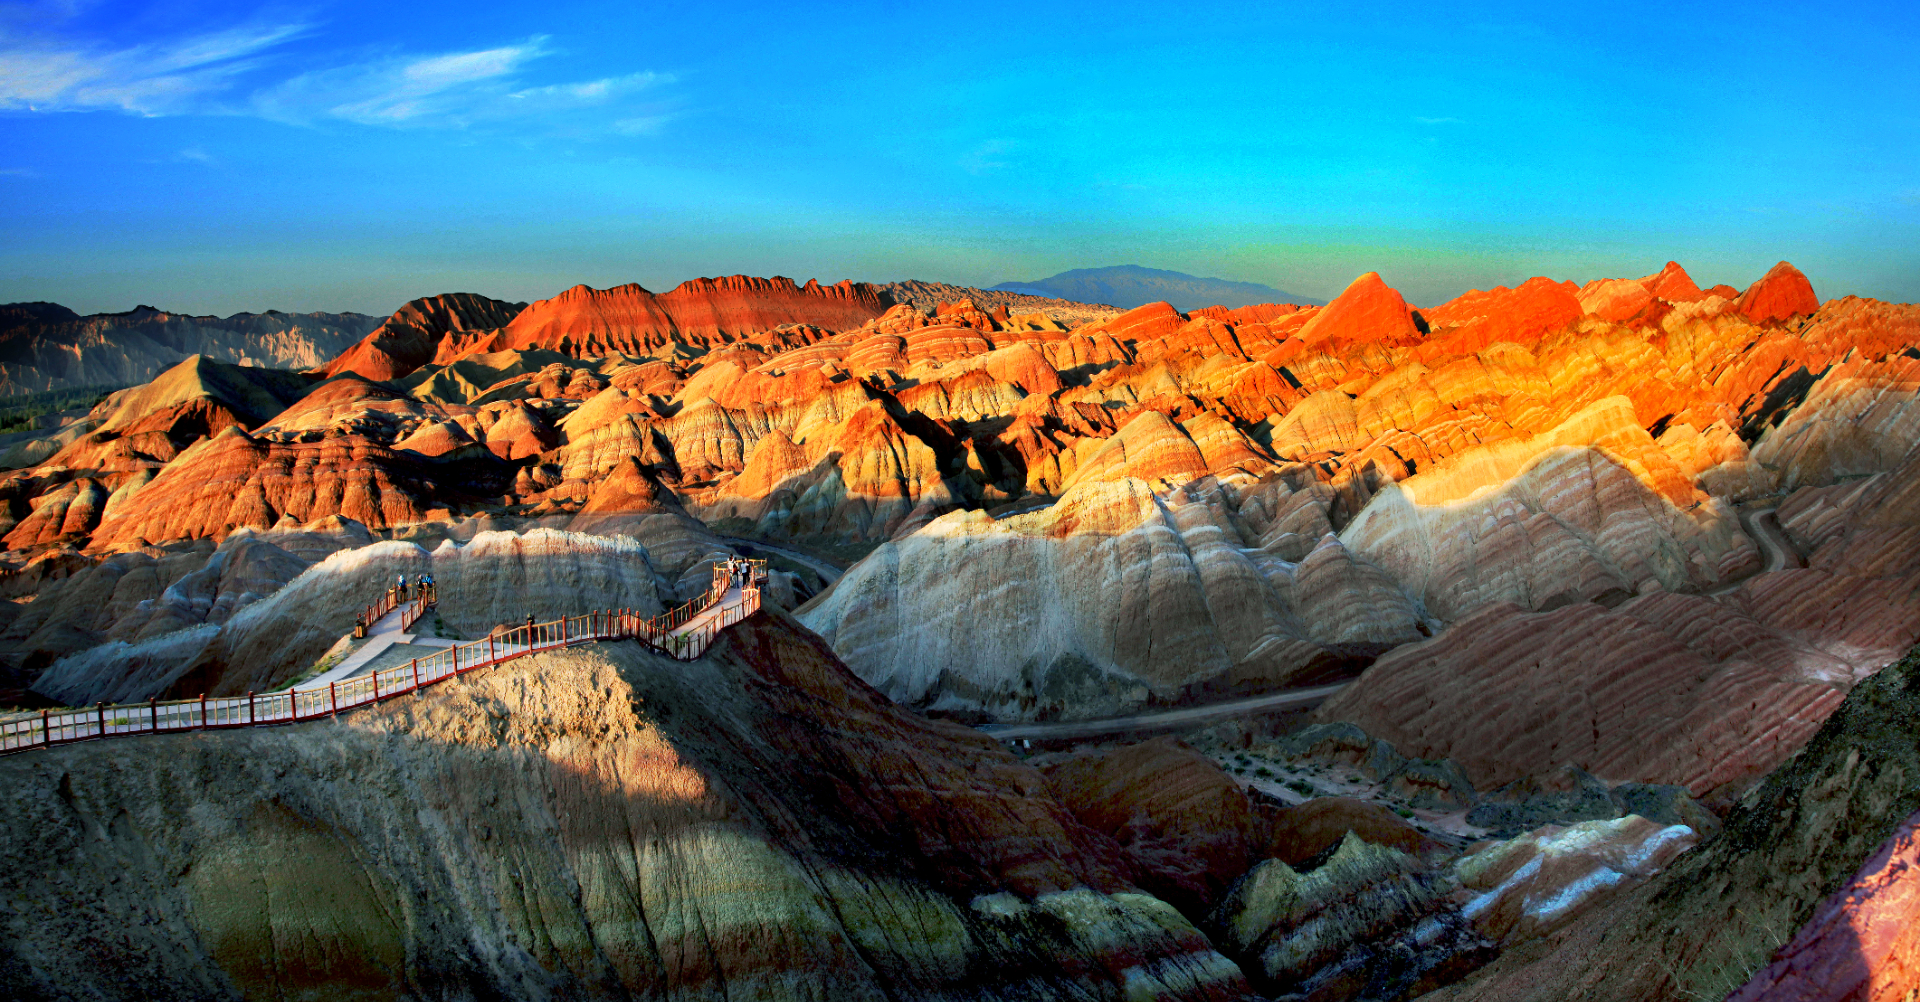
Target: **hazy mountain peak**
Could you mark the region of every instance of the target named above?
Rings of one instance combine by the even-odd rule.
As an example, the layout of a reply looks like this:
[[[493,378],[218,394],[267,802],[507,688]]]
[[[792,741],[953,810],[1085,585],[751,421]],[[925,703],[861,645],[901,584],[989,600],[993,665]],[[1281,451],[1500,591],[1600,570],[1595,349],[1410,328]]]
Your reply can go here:
[[[1275,289],[1263,284],[1202,277],[1135,265],[1123,265],[1100,268],[1069,270],[1047,278],[1032,281],[1000,283],[993,290],[1039,295],[1128,309],[1153,302],[1165,301],[1183,312],[1212,305],[1234,308],[1263,303],[1293,303],[1303,305],[1325,305],[1325,301]]]

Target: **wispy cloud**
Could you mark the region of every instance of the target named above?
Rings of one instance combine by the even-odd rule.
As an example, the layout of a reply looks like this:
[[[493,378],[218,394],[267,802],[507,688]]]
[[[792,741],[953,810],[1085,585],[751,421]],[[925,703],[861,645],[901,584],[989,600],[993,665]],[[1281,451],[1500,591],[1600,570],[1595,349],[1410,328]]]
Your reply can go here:
[[[113,48],[60,39],[0,38],[0,110],[43,112],[115,111],[144,116],[197,114],[254,116],[288,123],[313,124],[331,120],[388,128],[466,128],[490,122],[546,120],[579,132],[582,114],[593,115],[593,129],[625,135],[646,135],[672,117],[666,104],[635,99],[674,80],[667,74],[641,72],[563,83],[537,83],[527,78],[530,66],[557,53],[547,35],[480,50],[427,54],[388,52],[337,61],[334,65],[281,76],[282,67],[293,61],[286,44],[313,33],[311,24],[291,22],[255,24],[158,43]]]
[[[0,169],[0,177],[15,177],[30,178],[39,177],[38,173],[30,169],[20,168],[10,168],[8,169]]]
[[[21,109],[44,112],[110,110],[150,116],[204,111],[207,103],[232,88],[237,77],[260,67],[263,54],[309,30],[303,23],[249,25],[172,41],[111,49],[54,40],[0,39],[0,109]]]

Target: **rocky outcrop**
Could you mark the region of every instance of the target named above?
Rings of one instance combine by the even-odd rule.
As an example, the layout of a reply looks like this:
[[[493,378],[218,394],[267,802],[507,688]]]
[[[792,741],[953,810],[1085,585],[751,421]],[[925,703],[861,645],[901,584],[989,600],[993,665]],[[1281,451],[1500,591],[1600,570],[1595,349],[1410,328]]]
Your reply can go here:
[[[1429,856],[1441,847],[1386,807],[1349,797],[1314,797],[1300,804],[1280,809],[1267,818],[1270,830],[1266,851],[1271,857],[1297,868],[1335,849],[1349,833],[1366,843],[1392,848],[1414,856]]]
[[[1775,960],[1729,997],[1729,1002],[1817,1002],[1863,999],[1869,1002],[1889,1002],[1906,998],[1920,982],[1920,921],[1920,813],[1907,818],[1846,883],[1826,899],[1793,939],[1778,950]]]
[[[630,608],[649,616],[696,593],[711,581],[707,568],[729,552],[683,517],[648,524],[645,542],[626,536],[597,536],[545,528],[479,532],[463,544],[449,537],[430,550],[416,542],[386,541],[338,553],[307,568],[280,590],[238,612],[169,684],[168,692],[180,695],[234,695],[283,687],[310,667],[342,636],[351,631],[355,615],[400,574],[435,576],[441,618],[461,636],[482,637],[498,625],[523,623],[529,614],[545,621],[587,609]]]
[[[1414,607],[1388,579],[1337,543],[1287,531],[1314,525],[1301,518],[1266,524],[1271,541],[1262,549],[1248,548],[1237,518],[1284,510],[1291,499],[1283,481],[1156,493],[1154,483],[1125,475],[1129,460],[1115,458],[1117,479],[1088,479],[1047,509],[997,520],[979,512],[955,512],[882,546],[800,615],[833,644],[864,677],[898,700],[936,710],[1020,719],[1106,715],[1159,702],[1275,688],[1420,636]],[[1169,445],[1131,453],[1150,469],[1163,469]],[[1154,440],[1178,433],[1162,427]]]
[[[0,967],[19,996],[248,998],[262,993],[354,998],[473,993],[503,999],[645,994],[649,997],[1227,999],[1251,995],[1239,971],[1170,906],[1136,889],[1119,849],[1048,797],[1046,781],[978,735],[899,712],[848,674],[824,647],[763,616],[735,628],[699,663],[668,662],[628,645],[601,645],[491,669],[331,721],[240,731],[125,739],[0,760],[10,795],[0,810],[0,884],[17,907],[1,919]]]
[[[1583,305],[1569,283],[1557,283],[1543,277],[1535,277],[1510,290],[1502,285],[1488,292],[1471,291],[1435,309],[1423,312],[1438,346],[1450,353],[1478,351],[1496,342],[1532,343],[1580,318]]]
[[[21,609],[0,633],[0,653],[35,670],[34,692],[74,706],[101,701],[136,701],[164,692],[213,636],[205,628],[224,625],[241,609],[278,591],[308,567],[334,553],[372,542],[364,526],[345,520],[333,519],[266,532],[239,531],[216,545],[210,540],[146,547],[86,561],[63,576],[37,585],[34,601]]]
[[[1368,843],[1349,833],[1332,854],[1303,871],[1275,858],[1257,865],[1234,889],[1210,921],[1224,952],[1240,959],[1257,986],[1276,995],[1334,1000],[1363,999],[1405,1000],[1448,983],[1488,959],[1493,945],[1471,931],[1451,902],[1456,885],[1450,875],[1394,848]]]
[[[690,280],[658,296],[633,283],[599,291],[581,285],[531,305],[496,336],[466,346],[456,342],[443,348],[439,362],[483,346],[485,350],[543,348],[586,357],[615,353],[647,355],[670,343],[710,345],[789,324],[813,325],[830,330],[852,329],[883,314],[891,304],[874,286],[846,281],[824,287],[812,279],[802,286],[787,278],[732,277]]]
[[[301,523],[337,515],[376,528],[422,521],[427,509],[448,503],[433,474],[420,464],[360,435],[345,435],[312,442],[280,442],[254,437],[235,426],[197,444],[173,460],[96,534],[95,545],[104,549],[136,547],[147,541],[224,537],[238,528],[268,529],[288,516]]]
[[[303,369],[321,365],[378,326],[380,319],[356,314],[239,313],[227,318],[181,315],[143,306],[125,313],[80,316],[54,303],[0,305],[0,394],[18,394],[85,386],[131,386],[145,382],[197,354],[218,362],[257,367]]]
[[[1681,785],[1702,796],[1724,787],[1740,789],[1793,754],[1841,700],[1857,669],[1834,655],[1820,655],[1797,636],[1705,599],[1657,593],[1612,608],[1580,601],[1547,613],[1528,613],[1513,605],[1492,605],[1458,621],[1438,639],[1390,652],[1316,712],[1322,720],[1352,722],[1410,755],[1457,760],[1478,789],[1487,790],[1529,777],[1543,780],[1567,762],[1610,780]]]
[[[1614,896],[1641,883],[1662,870],[1699,841],[1701,835],[1686,825],[1663,825],[1633,814],[1613,820],[1586,821],[1569,827],[1549,826],[1510,840],[1481,847],[1452,864],[1454,873],[1471,897],[1461,910],[1483,936],[1497,943],[1508,944],[1545,936]]]
[[[895,303],[924,311],[949,303],[970,302],[985,310],[1003,309],[1011,316],[1041,316],[1070,328],[1105,319],[1123,312],[1116,307],[1047,296],[1031,295],[1003,290],[985,290],[945,283],[907,280],[876,285],[876,289]]]

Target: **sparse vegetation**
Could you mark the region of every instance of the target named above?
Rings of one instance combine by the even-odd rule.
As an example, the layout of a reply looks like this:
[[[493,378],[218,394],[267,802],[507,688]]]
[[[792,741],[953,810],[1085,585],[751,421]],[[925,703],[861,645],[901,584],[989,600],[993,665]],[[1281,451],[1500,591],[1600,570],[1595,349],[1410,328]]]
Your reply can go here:
[[[29,430],[37,417],[80,407],[90,408],[106,398],[108,394],[124,387],[106,384],[48,391],[0,398],[0,435]]]

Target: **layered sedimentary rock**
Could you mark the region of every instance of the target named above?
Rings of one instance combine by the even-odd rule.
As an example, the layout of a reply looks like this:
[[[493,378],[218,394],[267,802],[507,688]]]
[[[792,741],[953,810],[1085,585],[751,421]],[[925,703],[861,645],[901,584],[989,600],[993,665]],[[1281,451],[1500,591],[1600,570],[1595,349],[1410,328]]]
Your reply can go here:
[[[1804,276],[1779,268],[1740,294],[1702,287],[1672,262],[1655,274],[1582,287],[1541,277],[1415,311],[1380,276],[1364,276],[1332,304],[1181,311],[1158,303],[1072,325],[971,300],[888,306],[871,290],[729,278],[654,296],[636,288],[570,291],[492,327],[420,311],[434,355],[399,380],[336,375],[238,439],[230,430],[166,462],[34,468],[0,482],[12,564],[61,546],[91,555],[341,514],[388,534],[475,517],[533,518],[600,533],[693,515],[722,531],[871,557],[801,613],[865,676],[897,699],[970,717],[1090,716],[1349,676],[1380,653],[1470,625],[1484,638],[1453,637],[1446,658],[1484,658],[1489,684],[1527,694],[1565,692],[1507,653],[1578,604],[1635,637],[1618,652],[1567,651],[1581,673],[1646,680],[1669,702],[1653,714],[1623,695],[1618,726],[1566,760],[1475,764],[1490,776],[1543,778],[1573,761],[1614,782],[1655,779],[1730,791],[1787,752],[1849,686],[1915,637],[1896,515],[1847,547],[1817,556],[1832,521],[1859,513],[1836,479],[1893,471],[1904,459],[1920,316],[1911,308],[1848,298],[1811,306]],[[1482,734],[1476,715],[1400,719],[1378,707],[1366,719],[1438,758]],[[1705,703],[1741,704],[1749,689],[1783,697],[1732,732],[1696,738],[1686,722]],[[1654,655],[1717,610],[1744,644]],[[1690,743],[1627,760],[1604,749],[1654,735]],[[1501,705],[1518,719],[1555,719],[1554,694]],[[1806,487],[1773,515],[1732,505]],[[1392,692],[1391,670],[1355,692]],[[1703,709],[1709,729],[1735,722]]]
[[[1414,607],[1379,570],[1355,558],[1336,540],[1275,531],[1267,548],[1249,549],[1233,516],[1283,507],[1289,494],[1280,480],[1241,492],[1228,487],[1155,493],[1168,467],[1199,454],[1180,432],[1156,416],[1106,447],[1117,453],[1137,439],[1144,445],[1097,466],[1051,508],[999,520],[978,512],[951,512],[909,536],[884,544],[801,614],[803,621],[835,645],[871,681],[898,700],[939,710],[1028,717],[1095,716],[1208,692],[1216,694],[1283,686],[1354,654],[1374,652],[1421,636]]]
[[[1451,981],[1488,959],[1493,946],[1469,928],[1450,898],[1457,886],[1449,874],[1395,848],[1369,843],[1350,833],[1329,856],[1303,872],[1276,858],[1259,864],[1238,884],[1209,921],[1224,951],[1240,960],[1255,984],[1275,995],[1330,999],[1409,999]]]
[[[1453,869],[1463,888],[1473,895],[1461,912],[1488,939],[1504,944],[1544,936],[1612,897],[1660,872],[1699,841],[1700,835],[1686,825],[1662,825],[1634,814],[1617,819],[1584,822],[1567,827],[1551,826],[1480,849],[1455,862]]]
[[[379,318],[355,314],[242,313],[226,318],[181,315],[143,306],[125,313],[82,316],[51,302],[0,305],[0,394],[15,394],[87,386],[130,386],[142,383],[195,355],[230,364],[301,370],[323,364],[379,325]]]
[[[1174,740],[1162,738],[1103,753],[1076,755],[1041,765],[1056,798],[1070,809],[1079,822],[1116,840],[1132,862],[1142,886],[1194,918],[1205,917],[1232,883],[1244,874],[1262,847],[1262,826],[1241,789],[1213,763]]]
[[[111,394],[88,414],[89,433],[46,460],[47,464],[104,472],[118,472],[160,468],[193,443],[232,427],[253,429],[306,394],[312,381],[290,371],[222,363],[196,354],[144,384]]]
[[[1698,795],[1753,780],[1793,754],[1844,696],[1846,686],[1884,661],[1854,665],[1791,632],[1704,598],[1657,593],[1612,608],[1582,601],[1540,614],[1507,603],[1487,606],[1456,623],[1438,639],[1392,651],[1317,712],[1321,719],[1353,722],[1408,754],[1459,761],[1478,789],[1490,789],[1572,763],[1606,780],[1682,784]]]
[[[297,992],[342,999],[475,993],[500,998],[624,995],[659,997],[1225,999],[1249,996],[1242,974],[1170,906],[1136,889],[1118,845],[1076,822],[1037,775],[976,734],[902,714],[859,684],[821,646],[764,617],[735,628],[702,662],[688,666],[617,644],[546,656],[444,683],[417,697],[293,727],[121,740],[0,761],[12,794],[0,810],[8,911],[0,963],[15,991],[34,997],[176,994],[217,999]]]
[[[1069,328],[1115,315],[1122,311],[1115,307],[1049,296],[1032,295],[1003,290],[986,290],[937,282],[908,280],[881,284],[875,287],[896,304],[931,310],[944,303],[971,302],[988,311],[1003,310],[1010,316],[1040,317],[1060,323]]]
[[[1537,947],[1510,951],[1472,978],[1435,996],[1441,1002],[1477,1000],[1584,1000],[1622,1002],[1690,997],[1722,998],[1749,983],[1818,912],[1822,903],[1860,872],[1920,806],[1920,790],[1910,780],[1920,773],[1920,753],[1911,737],[1920,720],[1920,659],[1910,655],[1855,688],[1796,757],[1780,766],[1730,810],[1723,833],[1682,856],[1663,874],[1580,917]]]
[[[97,536],[94,543],[108,549],[136,546],[145,541],[221,537],[239,527],[268,529],[288,516],[301,523],[337,515],[377,528],[421,521],[429,508],[441,503],[431,472],[386,447],[353,434],[311,442],[287,443],[255,438],[236,425],[190,448],[167,465]]]

